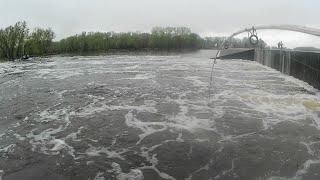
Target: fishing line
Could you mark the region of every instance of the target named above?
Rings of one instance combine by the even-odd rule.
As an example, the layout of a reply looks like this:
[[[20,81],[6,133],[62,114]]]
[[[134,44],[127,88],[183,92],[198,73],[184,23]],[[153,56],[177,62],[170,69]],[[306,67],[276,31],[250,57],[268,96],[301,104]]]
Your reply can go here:
[[[214,76],[213,78],[214,67],[216,63],[217,58],[220,53],[220,50],[217,51],[219,52],[217,52],[215,57],[213,58],[211,70],[210,80],[209,85],[208,93],[209,103],[211,100],[211,91],[213,88],[213,82]]]
[[[208,98],[210,104],[211,98],[211,91],[213,90],[214,80],[214,67],[217,62],[217,59],[223,49],[228,49],[232,43],[232,38],[237,35],[243,32],[244,31],[240,31],[238,32],[233,34],[229,37],[224,39],[224,40],[221,45],[220,45],[215,57],[210,59],[213,59],[211,70],[210,80],[208,92]],[[248,39],[250,44],[254,46],[258,45],[259,41],[259,39],[257,35],[257,30],[254,26],[250,29],[245,29],[244,33],[245,32],[248,32]]]

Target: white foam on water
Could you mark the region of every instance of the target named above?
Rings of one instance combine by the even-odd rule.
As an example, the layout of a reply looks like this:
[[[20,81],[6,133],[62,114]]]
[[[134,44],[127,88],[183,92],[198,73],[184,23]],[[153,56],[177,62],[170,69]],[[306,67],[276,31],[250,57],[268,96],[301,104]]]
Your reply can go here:
[[[38,69],[36,72],[37,75],[33,77],[36,78],[49,79],[53,79],[64,80],[64,79],[76,76],[79,76],[85,74],[85,73],[82,69],[76,68],[70,68],[66,69]]]
[[[179,70],[184,70],[186,71],[190,69],[190,66],[184,63],[180,63],[182,64],[174,64],[169,66],[163,67],[161,67],[161,70],[172,70],[170,71]]]
[[[109,172],[114,172],[119,174],[119,172],[120,174],[122,170],[120,165],[118,163],[114,162],[112,162],[111,166],[113,169]]]
[[[302,144],[306,147],[309,154],[313,156],[315,155],[314,151],[312,150],[311,145],[310,143],[303,142],[299,142]]]
[[[104,175],[103,177],[104,173],[105,172],[97,172],[96,176],[92,179],[95,180],[105,180]]]
[[[207,105],[207,101],[203,100],[190,100],[186,99],[187,93],[182,93],[184,94],[179,95],[178,99],[171,99],[169,98],[168,100],[175,103],[179,105],[180,111],[179,113],[174,115],[168,116],[169,126],[171,127],[175,127],[179,129],[184,129],[188,130],[192,132],[194,130],[200,129],[212,131],[216,131],[214,119],[222,116],[222,111],[220,111],[219,107],[215,108],[216,107],[210,108]],[[190,113],[191,110],[195,110],[198,112],[206,112],[212,114],[211,119],[201,119]]]
[[[309,154],[313,156],[317,155],[316,154],[316,151],[315,151],[313,146],[317,144],[320,144],[320,141],[316,141],[306,142],[301,141],[303,142],[299,142],[302,144],[306,147]]]
[[[32,150],[35,151],[43,153],[49,155],[55,155],[59,154],[62,149],[67,150],[68,154],[75,158],[75,152],[74,148],[70,146],[66,143],[64,139],[56,139],[54,135],[64,130],[64,128],[62,125],[55,129],[50,128],[45,130],[38,134],[34,134],[34,132],[33,131],[27,134],[26,137],[30,139],[29,142],[32,146]]]
[[[2,139],[6,134],[7,133],[4,133],[0,134],[0,139]]]
[[[177,142],[184,142],[184,140],[182,138],[182,133],[179,133],[178,137],[176,139]]]
[[[76,115],[77,116],[84,117],[107,111],[118,110],[135,110],[138,112],[157,112],[157,110],[154,106],[156,105],[156,102],[152,101],[145,101],[147,102],[143,105],[137,106],[126,105],[130,103],[128,102],[123,103],[123,105],[109,105],[112,100],[113,99],[104,100],[104,98],[103,97],[99,97],[101,98],[95,96],[93,99],[93,102],[82,108],[81,107],[81,111],[75,113]]]
[[[155,145],[149,148],[144,147],[144,146],[140,148],[141,150],[141,155],[146,158],[147,161],[153,165],[149,166],[146,166],[140,167],[141,170],[146,169],[152,170],[158,174],[161,178],[166,179],[172,180],[176,180],[175,178],[164,172],[162,172],[156,167],[158,164],[158,159],[156,158],[157,154],[152,154],[152,150],[153,151],[157,148],[163,145],[166,142],[164,142],[157,145]]]
[[[95,161],[86,161],[86,164],[87,166],[91,164],[94,164]]]
[[[37,141],[49,140],[53,138],[52,134],[53,135],[54,135],[60,132],[64,129],[62,125],[59,126],[59,127],[55,129],[51,128],[45,130],[38,134],[34,134],[34,132],[36,129],[31,131],[30,133],[26,134],[27,139],[28,138],[32,138],[31,140],[36,142]]]
[[[54,151],[57,152],[63,149],[68,146],[64,140],[59,139],[55,139],[49,142],[52,143],[54,145],[50,150],[50,151]]]
[[[52,155],[56,155],[61,154],[59,153],[63,150],[66,150],[68,154],[74,158],[74,159],[78,159],[75,154],[75,149],[71,146],[66,143],[65,140],[59,139],[55,139],[50,141],[47,143],[53,145],[53,147],[51,149],[47,150],[45,150],[45,154]],[[44,150],[44,149],[45,148],[41,149]]]
[[[112,64],[115,65],[131,65],[129,66],[137,64],[137,62],[133,61],[113,61]],[[121,58],[120,56],[119,58]]]
[[[141,105],[137,106],[123,105],[112,105],[108,106],[108,108],[106,109],[113,110],[134,110],[138,112],[146,112],[157,113],[157,109],[148,103],[148,104]],[[154,104],[155,106],[155,103],[151,103]]]
[[[15,136],[18,140],[23,141],[26,139],[26,138],[20,135],[21,134],[14,133],[13,136]]]
[[[227,174],[232,174],[234,178],[235,177],[238,177],[236,176],[238,175],[233,172],[235,167],[234,163],[235,161],[236,159],[237,161],[237,158],[233,158],[231,162],[231,168],[227,170],[224,170],[221,172],[221,176],[222,174],[223,176]]]
[[[312,166],[310,165],[316,164],[320,164],[320,159],[314,160],[308,159],[310,160],[308,160],[303,164],[303,168],[298,170],[296,173],[296,176],[301,176],[307,173],[309,168]]]
[[[159,148],[157,147],[163,146],[168,143],[171,142],[184,142],[184,140],[182,138],[182,133],[179,133],[176,139],[172,140],[165,140],[158,144],[148,147],[143,146],[140,148],[141,154],[141,156],[145,158],[151,165],[149,166],[143,166],[138,169],[144,170],[145,169],[152,170],[157,173],[160,177],[164,179],[175,180],[175,178],[164,172],[162,172],[155,166],[157,166],[159,161],[157,158],[157,154],[152,152]]]
[[[107,61],[103,61],[102,59],[100,60],[90,60],[86,61],[86,64],[98,65],[102,65],[107,64]]]
[[[1,62],[0,65],[0,74],[4,74],[8,72],[10,71],[8,70],[12,67],[10,65],[12,64],[9,62]]]
[[[60,91],[55,91],[55,92],[60,99],[64,98],[63,97],[63,94],[67,93],[69,91],[67,90],[64,90]]]
[[[28,138],[29,142],[32,146],[32,150],[49,155],[55,155],[59,154],[62,150],[66,150],[69,155],[76,159],[75,152],[74,148],[66,143],[65,140],[68,138],[72,138],[73,133],[69,134],[70,137],[57,139],[55,135],[65,130],[71,123],[70,118],[71,115],[75,115],[68,108],[64,108],[56,110],[50,110],[50,108],[39,113],[39,119],[34,119],[34,121],[39,122],[49,122],[54,121],[60,124],[57,128],[50,128],[46,129],[39,133],[34,133],[39,129],[35,128],[31,132],[26,134],[26,138]],[[80,133],[80,129],[75,133]]]
[[[0,170],[0,180],[2,180],[2,176],[4,175],[4,170]]]
[[[303,175],[307,174],[310,167],[314,164],[320,164],[320,160],[318,159],[319,160],[314,160],[308,159],[310,160],[305,161],[305,163],[304,163],[302,168],[298,170],[295,174],[295,176],[291,177],[287,177],[273,176],[266,179],[268,180],[301,180],[303,179]]]
[[[84,127],[82,125],[79,129],[78,127],[78,131],[76,132],[71,133],[64,138],[67,139],[73,139],[71,140],[76,141],[80,142],[81,140],[82,139],[78,139],[78,136],[81,132]]]
[[[137,69],[141,66],[137,64],[136,65],[124,67],[125,70],[128,70]]]
[[[106,101],[102,101],[98,99],[93,99],[93,102],[84,107],[81,108],[81,111],[77,112],[76,111],[76,116],[80,117],[84,117],[92,115],[95,115],[97,113],[103,112],[108,110],[108,106],[105,104],[107,103]]]
[[[35,65],[35,63],[23,63],[7,62],[2,62],[4,63],[0,63],[0,75],[3,74],[9,74],[11,75],[18,74],[26,72],[29,72],[33,70],[25,69],[23,68]]]
[[[14,150],[16,146],[16,144],[9,144],[11,145],[4,146],[0,146],[0,151],[1,155],[3,152],[5,154],[14,152]]]
[[[208,82],[204,82],[200,80],[201,78],[202,77],[194,76],[188,76],[183,79],[190,80],[194,86],[199,87],[208,87]]]
[[[139,135],[140,140],[136,143],[138,144],[146,137],[157,132],[159,132],[163,131],[167,129],[167,125],[165,123],[161,122],[146,122],[140,121],[136,118],[134,116],[132,112],[133,111],[129,111],[126,115],[125,117],[126,121],[124,122],[128,125],[127,126],[136,128],[140,129],[143,133]],[[154,126],[159,126],[162,128],[154,128]]]
[[[148,72],[149,73],[144,73],[136,74],[135,77],[124,78],[122,79],[137,80],[141,80],[154,79],[156,77],[154,73]]]
[[[221,109],[217,108],[219,113],[212,113],[213,109],[215,112],[215,108],[211,108],[207,106],[207,101],[203,100],[198,101],[185,99],[186,93],[182,93],[178,99],[172,99],[168,97],[165,100],[169,103],[175,103],[179,105],[180,111],[179,113],[172,115],[166,115],[166,121],[156,122],[143,121],[139,120],[136,116],[137,113],[142,112],[158,113],[157,109],[154,107],[158,104],[153,101],[147,101],[143,104],[138,106],[111,106],[107,108],[110,110],[117,110],[121,109],[124,110],[128,110],[128,112],[125,116],[125,122],[127,126],[142,130],[142,132],[139,136],[139,141],[138,139],[137,144],[141,143],[143,139],[152,134],[159,132],[164,131],[170,128],[173,128],[177,130],[184,129],[192,132],[200,129],[212,131],[216,131],[215,124],[213,118],[221,117],[222,113]],[[196,115],[190,114],[190,110],[194,110],[200,113],[208,113],[212,114],[212,119],[205,119],[197,118]]]
[[[232,111],[235,111],[243,115],[252,117],[254,115],[246,113],[247,107],[241,107],[237,106],[233,108],[232,105],[228,107],[222,104],[223,101],[226,102],[229,100],[236,100],[243,103],[251,109],[262,113],[268,117],[262,119],[266,130],[269,127],[283,121],[291,121],[295,123],[306,123],[307,119],[309,118],[313,119],[313,125],[320,129],[320,118],[318,114],[320,110],[320,99],[316,96],[307,94],[285,95],[281,95],[275,94],[261,90],[255,89],[254,90],[246,91],[243,90],[239,91],[226,90],[214,95],[212,100],[215,104],[229,109],[232,107]]]
[[[204,170],[207,171],[209,170],[209,164],[204,165],[206,166],[201,167],[195,171],[191,173],[188,177],[189,178],[184,179],[187,180],[192,180],[194,174],[195,174]]]
[[[101,156],[103,154],[107,156],[107,158],[116,158],[121,160],[125,160],[125,158],[121,155],[128,151],[127,149],[123,149],[119,151],[113,151],[109,149],[111,148],[103,147],[95,147],[90,144],[89,143],[89,148],[86,150],[85,154],[88,156]]]
[[[257,133],[255,132],[249,132],[251,133],[246,133],[238,135],[225,135],[220,133],[218,134],[222,137],[221,138],[218,142],[227,142],[225,141],[231,142],[229,141],[234,142],[236,142],[236,140],[242,138],[254,135]]]
[[[269,93],[260,90],[256,90],[249,93],[237,93],[238,99],[242,102],[249,106],[253,109],[266,114],[271,115],[278,117],[272,122],[267,122],[272,124],[277,123],[281,121],[290,121],[299,122],[304,121],[307,117],[311,117],[316,122],[315,126],[320,129],[319,118],[316,114],[320,109],[320,101],[313,96],[307,95],[299,95],[301,94],[293,95],[277,95]]]
[[[113,169],[112,170],[111,172],[114,172],[116,175],[116,179],[119,180],[142,180],[144,179],[143,172],[141,170],[137,169],[129,169],[131,170],[127,173],[122,172],[121,166],[117,163],[113,162],[111,165]]]
[[[144,178],[142,171],[138,169],[131,169],[129,173],[121,173],[117,176],[117,180],[143,180]]]
[[[272,177],[267,178],[267,180],[301,180],[301,177],[300,177],[297,179],[292,178],[280,177],[276,176],[272,176]]]
[[[52,111],[49,109],[47,109],[39,113],[40,118],[39,119],[35,119],[35,121],[39,122],[43,122],[58,121],[62,121],[60,120],[67,122],[65,123],[70,123],[69,120],[69,110],[68,108],[65,108],[61,109]]]

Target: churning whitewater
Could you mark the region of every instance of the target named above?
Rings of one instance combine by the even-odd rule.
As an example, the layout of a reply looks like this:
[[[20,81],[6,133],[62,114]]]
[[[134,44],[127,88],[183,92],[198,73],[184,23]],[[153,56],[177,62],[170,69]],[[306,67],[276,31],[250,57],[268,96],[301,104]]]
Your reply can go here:
[[[105,179],[128,180],[155,180],[166,179],[177,180],[238,179],[297,180],[320,179],[320,97],[317,91],[305,83],[254,62],[241,60],[218,60],[214,69],[210,101],[208,95],[211,66],[209,57],[215,55],[215,51],[203,51],[190,53],[145,55],[141,54],[63,57],[57,56],[38,61],[8,63],[0,63],[0,170],[4,171],[3,179],[84,179],[101,180]]]

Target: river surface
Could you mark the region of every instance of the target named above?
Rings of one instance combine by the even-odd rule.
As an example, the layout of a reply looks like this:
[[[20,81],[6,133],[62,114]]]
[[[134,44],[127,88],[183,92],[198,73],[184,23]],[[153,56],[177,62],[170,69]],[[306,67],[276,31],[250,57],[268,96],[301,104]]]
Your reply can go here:
[[[320,99],[319,92],[303,82],[251,61],[235,60],[218,60],[214,68],[212,86],[209,99],[209,85],[211,69],[211,62],[209,58],[215,55],[215,51],[200,51],[192,53],[156,55],[129,54],[97,56],[53,57],[38,61],[7,63],[0,63],[0,170],[4,171],[3,180],[22,179],[38,180],[42,179],[111,180],[162,180],[166,179],[187,180],[316,180],[320,179]]]

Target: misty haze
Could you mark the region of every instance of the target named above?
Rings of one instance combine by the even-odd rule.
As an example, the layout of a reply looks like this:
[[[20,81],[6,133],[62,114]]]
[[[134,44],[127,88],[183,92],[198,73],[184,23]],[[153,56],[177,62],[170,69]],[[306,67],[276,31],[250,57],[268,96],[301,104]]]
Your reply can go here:
[[[320,174],[320,2],[309,0],[302,1],[294,0],[243,0],[239,1],[225,0],[70,0],[0,0],[0,180],[299,180],[320,180]]]

